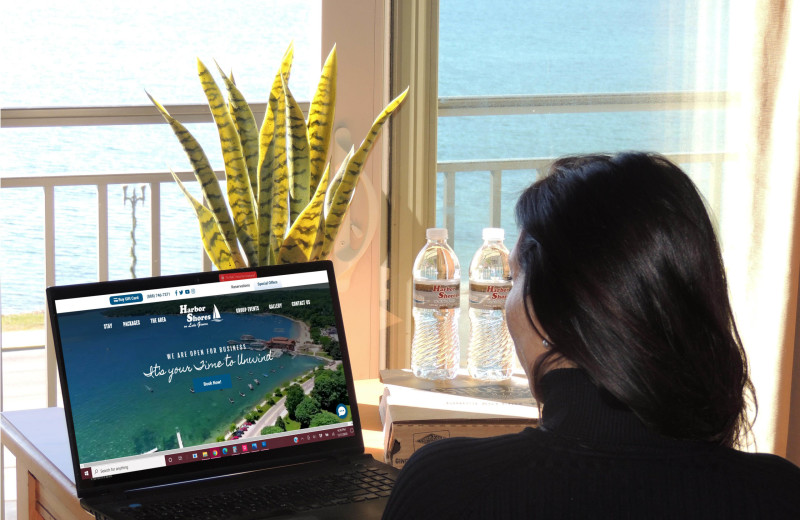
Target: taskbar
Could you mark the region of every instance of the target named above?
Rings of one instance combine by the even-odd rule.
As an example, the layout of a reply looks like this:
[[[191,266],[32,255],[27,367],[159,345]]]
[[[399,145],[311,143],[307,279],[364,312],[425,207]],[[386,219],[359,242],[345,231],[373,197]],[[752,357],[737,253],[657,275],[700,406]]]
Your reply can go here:
[[[312,431],[302,430],[293,431],[266,438],[252,439],[244,442],[240,439],[233,443],[227,441],[216,446],[206,447],[155,455],[155,454],[120,461],[90,464],[81,468],[81,478],[85,480],[105,478],[118,474],[160,467],[177,465],[282,448],[295,445],[300,445],[353,436],[355,433],[353,425],[342,425],[334,428],[322,429]]]

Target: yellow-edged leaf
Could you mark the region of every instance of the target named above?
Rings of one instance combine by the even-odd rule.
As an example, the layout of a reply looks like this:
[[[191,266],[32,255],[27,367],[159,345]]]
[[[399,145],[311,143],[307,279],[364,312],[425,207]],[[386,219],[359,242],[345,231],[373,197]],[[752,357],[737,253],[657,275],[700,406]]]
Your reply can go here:
[[[228,94],[229,108],[236,129],[239,137],[253,194],[257,193],[258,185],[259,133],[253,113],[248,103],[234,82],[232,75],[228,78],[217,63],[217,68],[225,83]]]
[[[347,162],[347,166],[339,184],[335,190],[329,210],[326,214],[325,237],[321,253],[323,258],[327,257],[332,249],[334,240],[353,195],[359,175],[362,170],[367,157],[382,127],[391,115],[399,106],[405,98],[409,89],[405,90],[388,104],[375,120],[370,130],[356,152]]]
[[[272,265],[274,260],[270,243],[271,235],[272,198],[273,178],[273,169],[275,165],[274,156],[274,150],[275,144],[273,140],[270,140],[267,151],[264,156],[265,160],[259,165],[258,220],[258,227],[259,231],[258,242],[258,253],[259,265]]]
[[[287,47],[282,58],[280,69],[281,76],[283,77],[284,81],[288,83],[290,76],[293,59],[293,55],[294,47],[292,40]]]
[[[269,95],[266,112],[259,133],[259,158],[258,162],[259,180],[262,176],[262,166],[271,141],[274,135],[274,109],[277,105],[278,98],[282,95],[282,81],[288,82],[291,70],[293,55],[293,43],[292,41],[285,52],[279,69],[275,76]]]
[[[333,237],[326,241],[329,221],[333,226],[334,221],[340,222],[344,215],[347,209],[347,205],[344,205],[344,211],[339,215],[332,215],[331,211],[334,201],[335,194],[347,169],[347,166],[354,153],[354,148],[351,147],[333,178],[329,181],[324,206],[324,210],[321,224],[321,228],[314,245],[311,256],[314,259],[324,259],[328,257],[332,246],[324,250],[327,243],[335,238],[335,232]],[[334,208],[336,213],[340,213],[341,204],[336,208]],[[334,231],[332,226],[331,230]]]
[[[289,212],[289,186],[287,156],[286,120],[285,113],[286,98],[281,92],[275,101],[270,100],[274,113],[274,135],[266,156],[265,166],[271,173],[271,202],[266,211],[270,211],[269,254],[271,259],[276,259],[288,226]]]
[[[319,225],[311,252],[309,256],[309,261],[314,261],[324,259],[321,255],[324,243],[325,231],[325,215],[326,213],[325,204],[327,200],[327,195],[330,191],[331,186],[330,171],[331,164],[328,162],[322,178],[318,186],[317,191],[319,192],[324,179],[325,184],[323,201],[322,206],[322,213],[319,219]]]
[[[311,197],[310,184],[309,149],[306,124],[302,111],[293,96],[287,84],[283,81],[282,85],[285,97],[285,117],[287,128],[287,137],[286,146],[290,196],[290,222],[294,222],[299,215],[308,204]]]
[[[293,263],[313,260],[312,253],[318,237],[321,233],[324,222],[322,216],[330,169],[329,166],[323,174],[313,198],[292,225],[280,249],[278,256],[278,263]]]
[[[229,249],[212,212],[206,208],[190,194],[184,185],[173,171],[171,172],[174,179],[195,210],[199,224],[202,242],[205,250],[211,260],[218,269],[230,269],[234,268],[245,267],[241,262],[237,263],[234,257]]]
[[[310,167],[310,191],[315,191],[328,159],[328,152],[335,112],[337,63],[335,44],[325,62],[315,94],[310,105],[307,124],[308,132],[308,140],[310,147],[309,159]]]
[[[257,265],[257,254],[255,238],[257,236],[256,219],[253,203],[254,199],[240,140],[224,98],[210,73],[203,63],[198,59],[198,74],[212,114],[218,129],[223,158],[225,165],[228,202],[232,210],[238,239],[241,244],[250,265]]]
[[[351,148],[343,159],[338,170],[329,183],[326,196],[324,209],[326,219],[334,202],[335,195],[347,169],[347,166],[355,151],[353,146]]]
[[[293,43],[290,44],[284,54],[280,67],[275,76],[270,93],[264,118],[259,133],[258,186],[258,254],[260,265],[270,265],[274,263],[277,249],[272,246],[273,237],[272,230],[272,222],[273,186],[276,168],[281,164],[285,164],[285,157],[276,161],[274,138],[275,134],[274,121],[279,99],[282,95],[282,81],[288,81],[293,58]]]
[[[208,203],[223,237],[236,265],[245,266],[238,246],[235,229],[223,196],[216,174],[211,167],[206,155],[201,146],[183,124],[170,115],[166,109],[148,93],[147,94],[151,101],[169,124],[178,139],[191,163],[196,178],[201,187],[204,197]]]

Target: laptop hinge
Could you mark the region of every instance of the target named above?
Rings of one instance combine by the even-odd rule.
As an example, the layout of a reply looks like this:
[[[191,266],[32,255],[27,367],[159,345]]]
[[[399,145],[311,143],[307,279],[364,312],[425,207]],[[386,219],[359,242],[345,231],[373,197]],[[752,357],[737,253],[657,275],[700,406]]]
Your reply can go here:
[[[358,453],[354,454],[339,455],[332,457],[335,463],[342,465],[346,465],[354,463],[367,462],[374,458],[370,454],[364,453]]]

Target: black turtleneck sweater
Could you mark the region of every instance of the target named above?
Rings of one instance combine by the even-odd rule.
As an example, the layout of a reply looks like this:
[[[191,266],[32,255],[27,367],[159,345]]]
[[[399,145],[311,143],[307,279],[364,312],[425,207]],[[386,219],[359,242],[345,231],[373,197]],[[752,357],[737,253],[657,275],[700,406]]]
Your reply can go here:
[[[598,390],[583,371],[576,369],[556,369],[542,377],[543,403],[540,427],[515,434],[482,439],[458,438],[437,441],[418,450],[403,468],[384,514],[384,519],[460,519],[541,518],[734,519],[800,519],[800,468],[775,455],[747,453],[707,443],[669,439],[649,430],[631,412],[604,392]]]

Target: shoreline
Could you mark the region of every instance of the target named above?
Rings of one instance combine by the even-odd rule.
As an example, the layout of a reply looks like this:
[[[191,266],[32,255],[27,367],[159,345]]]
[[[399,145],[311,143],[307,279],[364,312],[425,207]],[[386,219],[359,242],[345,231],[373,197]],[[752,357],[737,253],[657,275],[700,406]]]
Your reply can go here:
[[[281,396],[269,409],[265,410],[261,417],[245,433],[241,438],[244,438],[255,435],[260,435],[260,431],[254,434],[255,428],[261,421],[261,419],[271,412],[273,416],[277,407],[282,407],[280,414],[281,417],[285,415],[285,396]],[[222,432],[225,441],[231,441],[232,433],[229,428],[229,424],[235,424],[237,429],[244,425],[247,420],[245,416],[243,415],[230,422],[226,422],[220,426],[217,431]],[[310,369],[303,373],[288,380],[285,380],[275,386],[269,395],[273,396],[275,391],[283,388],[294,383],[299,378],[301,379],[311,374],[320,366],[325,367],[327,364],[322,364]],[[327,363],[325,359],[310,353],[297,353],[294,355],[307,357]],[[264,408],[267,403],[267,399],[263,399],[261,402],[253,406],[245,414],[253,411],[259,407]],[[208,439],[204,444],[216,442],[218,435]],[[313,389],[314,377],[308,380],[297,384],[305,385],[310,381]],[[274,425],[274,420],[272,424],[260,426],[262,428]]]
[[[298,344],[307,344],[311,343],[310,325],[304,321],[282,316],[290,320],[297,325],[299,329],[298,336],[296,340]]]
[[[297,326],[298,330],[296,338],[292,337],[298,344],[305,344],[311,342],[310,325],[304,321],[281,314],[273,312],[265,312],[257,314],[261,316],[277,316],[288,320]]]

